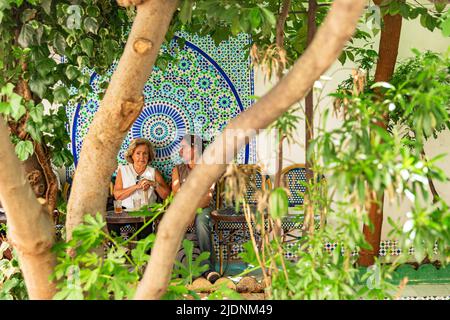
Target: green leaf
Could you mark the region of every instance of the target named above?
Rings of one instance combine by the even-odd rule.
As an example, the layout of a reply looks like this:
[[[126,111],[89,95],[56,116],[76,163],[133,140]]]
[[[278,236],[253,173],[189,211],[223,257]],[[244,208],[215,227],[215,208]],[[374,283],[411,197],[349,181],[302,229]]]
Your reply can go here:
[[[100,9],[96,6],[88,6],[86,9],[87,14],[91,17],[95,18],[99,16],[100,14]]]
[[[408,19],[410,15],[410,7],[409,5],[405,3],[401,3],[400,6],[400,13],[403,18]]]
[[[437,12],[442,13],[446,7],[447,6],[447,2],[446,4],[444,0],[443,2],[436,2],[435,4],[435,8]]]
[[[78,65],[80,68],[85,67],[89,65],[89,58],[86,56],[79,56],[78,55],[77,60]]]
[[[179,16],[180,17],[180,21],[184,24],[190,23],[191,22],[192,14],[192,5],[193,5],[191,0],[184,0],[182,4]]]
[[[31,121],[27,121],[25,129],[31,136],[33,140],[39,142],[37,143],[41,143],[42,134],[41,133],[38,126],[35,122]]]
[[[6,115],[9,115],[11,111],[11,108],[10,103],[6,102],[0,102],[0,113],[2,113]]]
[[[33,121],[39,124],[41,124],[43,120],[43,115],[44,107],[41,103],[36,106],[32,107],[29,113],[30,116]]]
[[[269,204],[269,211],[271,215],[274,219],[280,219],[284,217],[288,212],[288,197],[286,192],[284,188],[279,187],[273,190],[270,195]]]
[[[261,22],[261,18],[259,8],[254,8],[250,10],[249,17],[251,26],[253,29],[257,29],[260,26]]]
[[[255,266],[258,265],[258,258],[257,258],[255,250],[251,241],[250,241],[243,243],[243,252],[239,253],[239,257],[245,262],[247,263]]]
[[[347,51],[346,53],[348,58],[353,62],[355,61],[355,59],[354,55],[351,51]]]
[[[341,64],[344,65],[347,58],[346,51],[342,51],[342,53],[338,59]]]
[[[106,54],[108,64],[113,62],[116,57],[115,55],[119,46],[119,45],[116,40],[106,39],[103,43],[103,50]]]
[[[2,291],[4,292],[8,292],[10,291],[19,284],[19,280],[16,278],[12,278],[5,281],[2,286]]]
[[[19,160],[24,161],[30,156],[32,155],[34,151],[32,142],[27,140],[28,141],[19,141],[16,146],[15,149],[15,151],[19,159]]]
[[[61,55],[65,55],[66,43],[66,41],[62,34],[59,33],[58,32],[53,40],[53,45],[56,50],[57,53]]]
[[[236,36],[241,30],[240,22],[239,19],[239,15],[235,15],[237,16],[234,16],[232,21],[231,28],[232,35]]]
[[[50,15],[51,11],[51,8],[52,0],[41,0],[41,5],[43,8],[46,14]]]
[[[428,14],[426,13],[425,13],[421,15],[420,20],[421,25],[425,28],[427,28],[427,18]]]
[[[72,65],[68,65],[66,69],[66,75],[69,80],[73,80],[78,77],[80,73],[79,74],[78,68]]]
[[[399,13],[400,11],[400,3],[397,1],[393,1],[390,3],[389,10],[389,14],[391,15],[395,15]]]
[[[4,95],[10,96],[13,92],[14,88],[14,85],[10,83],[7,83],[1,90],[1,94]]]
[[[243,32],[249,32],[250,30],[250,24],[247,18],[248,17],[246,17],[242,15],[241,17],[240,15],[240,25]]]
[[[24,105],[22,103],[22,98],[19,94],[13,93],[10,98],[10,102],[11,108],[10,113],[14,120],[17,121],[26,113],[26,109]]]
[[[99,26],[97,21],[98,20],[92,17],[88,17],[84,19],[84,28],[86,32],[90,32],[94,34],[98,34],[97,33]]]
[[[264,17],[264,18],[267,22],[267,23],[271,25],[272,27],[276,25],[276,19],[275,15],[271,11],[266,8],[261,8],[261,11]]]
[[[446,37],[450,37],[450,15],[447,15],[447,18],[441,23],[440,27],[442,30],[443,35]]]
[[[53,69],[57,66],[56,62],[53,59],[47,58],[38,63],[36,66],[36,68],[39,74],[42,78],[45,78],[49,73],[53,71]]]
[[[38,95],[41,98],[43,98],[47,89],[47,88],[43,79],[39,78],[35,79],[31,79],[29,82],[29,84],[31,91]]]
[[[37,10],[35,9],[28,9],[30,8],[26,9],[22,12],[21,19],[22,23],[25,23],[35,18],[36,16]]]
[[[23,48],[27,48],[36,43],[35,38],[36,30],[29,24],[24,24],[19,35],[18,40],[19,45]]]
[[[409,14],[409,18],[412,19],[416,19],[417,17],[420,13],[420,12],[419,8],[414,9],[410,10]]]
[[[436,25],[436,19],[431,16],[432,15],[427,15],[426,22],[426,27],[431,31],[433,31],[435,29]]]
[[[84,52],[89,56],[87,57],[92,57],[94,49],[94,45],[93,40],[89,38],[84,38],[86,39],[81,40],[80,44],[83,51]]]
[[[391,84],[387,82],[378,82],[374,84],[370,87],[372,89],[380,87],[388,89],[395,89],[395,87]]]
[[[58,103],[62,103],[66,102],[69,97],[69,93],[66,87],[62,87],[62,86],[55,89],[54,94],[54,102]]]

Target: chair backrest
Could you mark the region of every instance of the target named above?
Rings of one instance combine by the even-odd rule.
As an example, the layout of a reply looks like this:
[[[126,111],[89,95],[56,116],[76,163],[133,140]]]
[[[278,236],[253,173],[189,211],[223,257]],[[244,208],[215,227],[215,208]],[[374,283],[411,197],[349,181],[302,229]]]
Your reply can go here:
[[[269,176],[264,176],[261,172],[261,168],[256,165],[239,165],[239,168],[245,170],[249,175],[249,182],[246,188],[246,193],[244,194],[244,198],[247,203],[252,206],[257,205],[257,200],[256,195],[257,191],[271,188],[271,182]],[[225,179],[221,178],[219,182],[218,187],[217,197],[216,198],[217,208],[222,208],[224,204],[222,197],[222,193],[224,190],[225,183]]]
[[[257,191],[266,189],[266,177],[262,175],[260,167],[256,166],[254,166],[248,165],[254,170],[250,170],[249,183],[247,184],[247,188],[246,193],[244,197],[246,201],[249,205],[257,205],[257,200],[256,195]]]
[[[300,205],[302,205],[304,200],[302,195],[306,192],[306,187],[302,183],[306,182],[306,170],[305,165],[301,164],[295,164],[282,169],[281,177],[283,184],[289,191],[288,202],[289,200],[289,207],[294,207]]]

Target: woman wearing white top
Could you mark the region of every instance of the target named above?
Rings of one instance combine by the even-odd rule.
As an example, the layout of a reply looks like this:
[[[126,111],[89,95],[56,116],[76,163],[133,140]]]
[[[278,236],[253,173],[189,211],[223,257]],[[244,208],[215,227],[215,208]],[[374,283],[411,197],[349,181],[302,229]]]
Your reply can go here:
[[[170,194],[170,190],[159,171],[148,165],[154,158],[155,154],[152,145],[147,139],[141,138],[137,138],[132,141],[125,155],[128,164],[119,166],[114,188],[114,196],[116,200],[122,200],[122,205],[129,210],[135,207],[133,200],[143,200],[143,194],[147,197],[146,202],[149,204],[156,201],[156,192],[163,200]]]

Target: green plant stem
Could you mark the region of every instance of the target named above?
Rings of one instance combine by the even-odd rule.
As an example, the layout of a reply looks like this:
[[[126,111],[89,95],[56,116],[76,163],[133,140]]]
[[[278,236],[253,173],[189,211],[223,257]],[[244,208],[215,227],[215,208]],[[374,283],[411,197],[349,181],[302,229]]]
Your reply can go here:
[[[270,284],[270,280],[267,274],[263,263],[259,254],[259,252],[253,232],[253,231],[250,214],[250,209],[244,198],[243,203],[244,211],[244,215],[248,226],[250,235],[254,249],[259,265],[260,264],[266,286],[268,288]],[[270,292],[269,291],[269,296],[271,296]]]
[[[102,231],[101,233],[105,238],[113,243],[116,248],[118,248],[120,247],[114,239],[108,234]],[[136,268],[137,268],[137,265],[131,260],[129,256],[125,253],[124,255],[126,260],[133,266]]]
[[[286,279],[286,282],[289,283],[289,279],[285,263],[284,259],[284,255],[280,244],[278,240],[278,237],[275,235],[274,239],[276,243],[277,247],[278,254],[280,255],[281,262],[283,270],[284,275]]]
[[[125,246],[127,244],[132,240],[141,232],[149,225],[160,215],[161,215],[163,211],[160,211],[148,221],[144,223],[142,227],[136,232],[128,239],[124,242],[121,244]]]

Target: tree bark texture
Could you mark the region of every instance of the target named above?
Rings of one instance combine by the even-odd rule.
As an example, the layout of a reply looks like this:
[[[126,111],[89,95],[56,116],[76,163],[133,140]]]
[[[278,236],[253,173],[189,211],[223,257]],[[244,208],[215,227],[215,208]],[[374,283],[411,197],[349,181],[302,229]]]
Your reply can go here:
[[[379,55],[375,75],[375,82],[385,81],[386,82],[390,81],[394,71],[397,58],[402,24],[402,16],[398,14],[393,16],[387,15],[383,16],[384,25],[381,31],[379,50]],[[375,262],[375,258],[378,254],[380,247],[383,217],[384,194],[377,199],[375,191],[369,194],[370,200],[370,205],[368,209],[369,218],[373,226],[373,230],[370,229],[368,225],[364,225],[363,230],[366,241],[371,245],[372,250],[361,249],[359,260],[359,264],[363,266],[370,266]],[[378,124],[381,128],[386,128],[389,120],[388,115],[385,115],[384,122]],[[374,3],[380,7],[382,0],[375,0]]]
[[[277,21],[276,30],[276,43],[279,50],[283,50],[284,52],[284,28],[291,4],[291,0],[283,0],[281,11],[279,17]],[[281,79],[284,69],[284,64],[280,63],[277,71],[277,75],[278,79]]]
[[[306,97],[305,102],[305,157],[306,177],[308,181],[311,177],[312,179],[311,164],[307,157],[307,152],[310,146],[310,142],[314,136],[313,125],[314,127],[314,111],[313,90],[310,90]],[[309,6],[307,15],[308,19],[307,46],[313,41],[315,33],[317,32],[316,19],[318,5],[316,0],[309,0]]]
[[[31,162],[39,164],[39,167],[29,165],[24,163],[27,176],[30,183],[37,197],[44,197],[49,213],[52,214],[56,207],[57,203],[57,197],[58,189],[57,178],[52,169],[51,162],[51,157],[44,144],[33,142],[34,148],[34,153],[31,157]],[[33,141],[25,128],[29,117],[28,111],[18,122],[10,122],[9,125],[11,131],[18,135],[19,139]],[[28,84],[24,79],[20,79],[15,89],[16,93],[23,97],[24,101],[29,101],[33,99],[31,91]],[[27,67],[24,62],[22,65],[22,70],[26,71]],[[42,183],[41,174],[45,181],[46,184]],[[42,192],[42,185],[46,188]]]
[[[279,50],[284,50],[284,28],[291,4],[291,0],[284,0],[282,4],[281,12],[277,21],[276,30],[276,43]],[[281,174],[283,163],[283,134],[280,129],[278,132],[279,147],[278,145],[278,157],[276,174],[275,179],[275,187],[279,187],[281,184]],[[282,77],[285,66],[283,63],[280,63],[277,72],[277,76],[279,82]]]
[[[2,117],[0,117],[0,170],[0,200],[6,212],[8,223],[8,237],[12,245],[17,251],[21,270],[23,274],[30,299],[52,299],[56,291],[55,284],[49,281],[49,277],[53,271],[56,260],[50,250],[54,242],[54,228],[51,217],[45,207],[38,202],[25,174],[25,170],[18,159],[9,138],[9,131]]]
[[[310,89],[316,79],[327,70],[338,57],[346,43],[352,35],[354,31],[365,4],[365,0],[335,0],[327,17],[314,40],[302,56],[294,65],[289,73],[272,89],[252,106],[229,123],[225,130],[241,130],[236,139],[226,139],[226,132],[219,135],[213,144],[208,147],[202,158],[203,163],[198,164],[191,173],[180,191],[176,195],[173,202],[160,223],[156,240],[150,259],[143,278],[138,286],[135,299],[160,299],[165,292],[170,278],[175,256],[187,227],[192,220],[202,196],[219,177],[224,171],[226,167],[222,159],[224,146],[229,150],[238,150],[245,145],[246,138],[254,136],[258,129],[262,129],[266,127],[285,112],[296,102],[303,98]],[[232,160],[233,154],[227,154],[226,161]]]
[[[68,205],[68,210],[66,226],[68,239],[70,239],[74,228],[81,223],[85,214],[105,213],[109,184],[112,175],[117,166],[116,158],[121,145],[129,129],[142,110],[144,103],[143,88],[149,77],[175,10],[178,4],[178,0],[153,0],[144,2],[137,6],[137,14],[127,41],[124,51],[117,68],[112,77],[107,90],[84,141],[73,183],[71,194]]]

